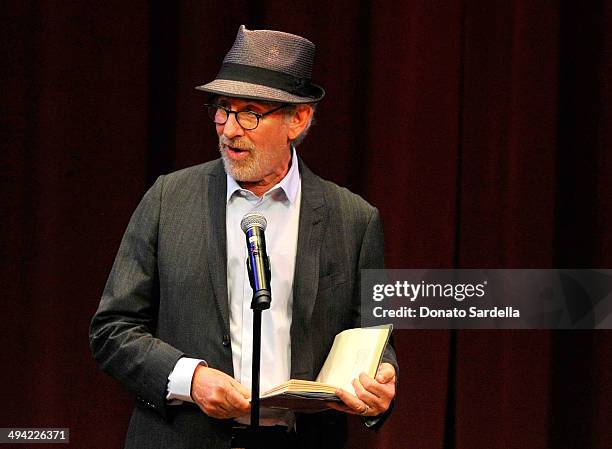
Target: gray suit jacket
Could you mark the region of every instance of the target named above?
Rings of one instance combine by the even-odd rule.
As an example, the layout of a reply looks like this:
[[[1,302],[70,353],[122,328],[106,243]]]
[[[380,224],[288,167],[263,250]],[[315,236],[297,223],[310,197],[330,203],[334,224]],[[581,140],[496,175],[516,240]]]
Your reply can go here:
[[[226,234],[225,229],[226,177],[221,161],[217,160],[160,177],[143,198],[130,220],[90,330],[91,349],[98,364],[137,396],[137,404],[130,423],[126,444],[130,448],[176,448],[229,447],[231,422],[209,418],[194,405],[168,406],[165,398],[169,374],[180,357],[186,356],[204,359],[212,367],[233,375],[226,274]],[[291,378],[312,379],[318,374],[336,334],[342,330],[360,325],[359,274],[361,268],[383,268],[383,236],[378,211],[356,195],[316,176],[300,160],[299,167],[302,179],[302,196],[294,289],[293,317],[290,333],[292,349]],[[332,411],[311,415],[299,415],[297,425],[304,447],[342,447],[346,434],[346,420],[344,415]],[[393,351],[390,347],[384,357],[398,368]]]

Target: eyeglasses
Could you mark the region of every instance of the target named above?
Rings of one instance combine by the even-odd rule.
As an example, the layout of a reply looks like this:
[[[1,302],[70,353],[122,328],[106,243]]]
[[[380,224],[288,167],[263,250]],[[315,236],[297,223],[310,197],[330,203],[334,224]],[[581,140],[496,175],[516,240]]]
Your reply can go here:
[[[226,123],[229,118],[230,114],[234,114],[237,122],[244,130],[252,130],[258,127],[260,119],[289,105],[287,104],[283,104],[262,114],[247,110],[241,111],[233,111],[223,106],[216,104],[205,104],[210,118],[216,125],[222,125]]]

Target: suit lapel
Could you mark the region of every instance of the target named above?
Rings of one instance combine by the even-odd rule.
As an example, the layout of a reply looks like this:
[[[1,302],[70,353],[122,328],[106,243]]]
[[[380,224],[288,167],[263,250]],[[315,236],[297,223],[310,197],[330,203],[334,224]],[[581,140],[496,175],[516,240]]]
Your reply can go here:
[[[293,286],[293,306],[291,332],[292,355],[291,360],[291,378],[297,378],[308,379],[313,378],[312,340],[309,332],[311,319],[318,288],[320,252],[325,223],[326,211],[323,190],[320,184],[320,180],[306,167],[300,159],[299,163],[302,185],[302,191],[299,224],[296,264]]]
[[[203,194],[205,228],[208,235],[206,239],[206,256],[211,278],[212,288],[217,307],[222,319],[225,336],[230,334],[228,297],[227,288],[227,263],[226,230],[226,175],[220,160],[216,167],[203,179],[205,196]]]

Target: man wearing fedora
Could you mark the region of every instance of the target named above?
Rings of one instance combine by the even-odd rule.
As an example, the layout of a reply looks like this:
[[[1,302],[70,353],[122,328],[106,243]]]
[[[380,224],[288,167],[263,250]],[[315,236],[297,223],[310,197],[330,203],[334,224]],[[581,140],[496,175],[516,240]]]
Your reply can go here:
[[[258,211],[267,218],[266,240],[270,259],[272,301],[262,320],[261,383],[262,392],[289,379],[315,379],[338,332],[360,325],[359,280],[361,268],[383,268],[383,236],[378,211],[358,196],[313,174],[296,154],[295,148],[311,125],[315,104],[323,98],[324,90],[310,81],[315,48],[309,40],[292,34],[267,30],[251,31],[242,26],[215,80],[196,89],[212,94],[206,108],[219,136],[220,159],[159,177],[144,197],[130,220],[90,330],[91,347],[98,364],[138,397],[126,439],[126,448],[215,448],[252,446],[252,437],[243,429],[249,424],[253,317],[250,304],[252,294],[245,262],[247,252],[240,219],[248,212]],[[330,404],[331,411],[308,414],[261,408],[260,447],[337,448],[346,445],[346,413],[362,415],[365,426],[378,428],[389,413],[395,393],[397,364],[392,347],[388,347],[375,379],[363,374],[353,382],[356,394],[338,390],[342,404]]]

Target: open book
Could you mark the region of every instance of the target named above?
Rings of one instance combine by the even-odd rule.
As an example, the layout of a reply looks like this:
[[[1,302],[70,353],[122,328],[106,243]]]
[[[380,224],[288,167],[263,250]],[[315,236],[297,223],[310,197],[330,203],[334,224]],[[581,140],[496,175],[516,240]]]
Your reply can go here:
[[[336,335],[332,347],[320,372],[315,381],[299,380],[292,379],[260,395],[260,406],[265,407],[287,409],[298,411],[320,411],[328,408],[325,403],[329,401],[341,401],[334,393],[338,387],[355,394],[352,382],[362,371],[371,377],[375,376],[385,348],[392,330],[392,325],[387,325],[364,328],[348,329]]]

